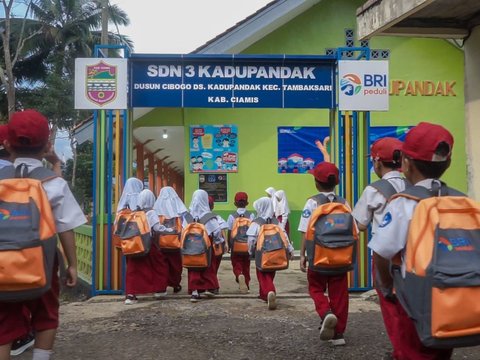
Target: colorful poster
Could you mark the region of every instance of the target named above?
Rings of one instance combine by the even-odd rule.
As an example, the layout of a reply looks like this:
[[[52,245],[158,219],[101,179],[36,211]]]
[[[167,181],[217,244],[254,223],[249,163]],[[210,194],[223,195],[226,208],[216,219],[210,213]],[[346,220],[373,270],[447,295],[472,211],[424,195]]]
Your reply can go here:
[[[376,126],[374,127],[370,127],[369,132],[369,148],[377,140],[384,137],[392,137],[397,138],[402,141],[404,141],[405,137],[408,132],[413,126]],[[373,165],[370,157],[368,158],[370,173],[370,178],[375,179],[377,178],[373,169]]]
[[[278,127],[278,173],[305,173],[314,168],[317,163],[324,161],[324,156],[322,152],[322,146],[329,149],[329,127]]]
[[[190,125],[190,172],[202,173],[223,172],[221,173],[238,172],[238,133],[236,125]]]

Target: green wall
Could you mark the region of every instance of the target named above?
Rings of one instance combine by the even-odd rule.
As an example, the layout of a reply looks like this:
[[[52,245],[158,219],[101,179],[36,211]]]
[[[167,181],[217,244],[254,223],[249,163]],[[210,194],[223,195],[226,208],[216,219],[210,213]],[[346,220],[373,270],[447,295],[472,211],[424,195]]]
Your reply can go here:
[[[316,192],[311,175],[277,174],[277,126],[328,126],[328,110],[268,109],[156,109],[135,122],[135,126],[185,125],[185,143],[188,144],[188,129],[191,124],[237,124],[239,133],[239,173],[228,175],[228,203],[218,203],[214,209],[223,216],[234,210],[233,197],[236,191],[246,191],[250,198],[250,209],[255,199],[266,194],[264,190],[269,186],[286,190],[291,210],[291,236],[297,249],[300,235],[296,231],[302,208],[307,198]],[[371,113],[372,126],[414,125],[421,121],[428,121],[442,124],[452,132],[455,138],[455,147],[452,165],[444,178],[451,186],[466,191],[466,163],[464,135],[463,52],[444,40],[379,37],[371,41],[370,48],[390,49],[390,78],[405,80],[455,81],[456,97],[427,96],[390,96],[390,111]],[[309,10],[246,49],[245,54],[324,54],[326,48],[336,48],[345,44],[344,29],[355,27],[355,10],[364,0],[324,0]],[[198,174],[190,174],[188,169],[189,157],[187,148],[185,155],[185,199],[188,207],[192,192],[198,188]]]

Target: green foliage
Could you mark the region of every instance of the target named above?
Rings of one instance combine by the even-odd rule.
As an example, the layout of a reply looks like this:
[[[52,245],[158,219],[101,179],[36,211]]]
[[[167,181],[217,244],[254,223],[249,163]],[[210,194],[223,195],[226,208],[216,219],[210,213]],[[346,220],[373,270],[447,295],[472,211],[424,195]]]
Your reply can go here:
[[[93,144],[90,142],[86,142],[77,146],[77,159],[75,179],[75,185],[72,189],[73,163],[73,159],[68,159],[64,171],[64,177],[69,183],[73,193],[76,199],[86,214],[89,214],[91,210],[91,203],[93,196],[92,192],[93,186]]]

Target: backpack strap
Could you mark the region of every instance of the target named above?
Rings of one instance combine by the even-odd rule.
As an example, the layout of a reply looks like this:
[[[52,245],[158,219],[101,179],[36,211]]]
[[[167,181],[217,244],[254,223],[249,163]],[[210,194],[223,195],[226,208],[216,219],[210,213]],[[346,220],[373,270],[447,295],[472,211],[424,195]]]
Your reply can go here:
[[[279,224],[278,220],[274,217],[266,219],[266,220],[260,217],[257,218],[252,221],[256,223],[260,226],[267,224],[273,224],[277,225]]]
[[[199,220],[200,223],[204,225],[209,221],[212,219],[216,218],[217,216],[216,214],[212,212],[207,212],[209,213],[204,214]]]
[[[191,212],[185,212],[183,216],[184,216],[185,221],[189,224],[193,222],[194,222],[194,218],[193,217],[190,213]]]
[[[346,200],[343,198],[339,196],[335,195],[334,196],[333,200],[331,202],[330,199],[328,197],[321,193],[318,194],[311,197],[309,198],[316,202],[318,206],[332,202],[333,202],[344,204],[346,203]]]
[[[391,182],[386,179],[381,179],[377,181],[376,181],[369,185],[372,187],[382,194],[387,200],[391,198],[394,195],[398,193],[398,192],[392,184]],[[398,177],[398,179],[402,179],[405,181],[403,178]]]
[[[245,213],[241,214],[239,214],[239,213],[235,211],[236,212],[232,213],[233,218],[236,219],[236,218],[241,217],[250,218],[251,214],[249,211],[245,211]]]
[[[466,196],[465,194],[459,191],[449,187],[441,181],[441,185],[433,188],[432,189],[428,189],[422,186],[415,185],[408,188],[404,191],[393,196],[392,199],[399,197],[404,197],[418,202],[424,199],[437,196]]]
[[[44,182],[53,179],[59,176],[53,171],[42,166],[36,168],[29,172],[28,171],[28,167],[24,164],[20,164],[16,167],[12,166],[7,166],[0,169],[0,180],[6,179],[17,178],[29,178],[36,179],[42,182]]]

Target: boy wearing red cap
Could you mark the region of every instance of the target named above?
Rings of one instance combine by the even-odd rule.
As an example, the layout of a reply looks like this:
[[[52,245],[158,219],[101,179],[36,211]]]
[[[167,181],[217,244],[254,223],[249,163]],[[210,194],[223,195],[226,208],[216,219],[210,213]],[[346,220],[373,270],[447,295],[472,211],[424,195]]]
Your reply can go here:
[[[359,229],[363,231],[367,230],[368,226],[372,224],[371,233],[372,238],[376,236],[376,232],[384,217],[385,213],[385,208],[390,197],[399,192],[405,190],[406,184],[405,179],[400,175],[402,142],[396,138],[388,137],[376,140],[372,145],[370,154],[375,173],[381,180],[375,182],[367,186],[353,209],[352,214],[357,222]],[[383,286],[374,265],[374,280],[375,288],[378,294],[380,306],[386,330],[393,347],[393,358],[398,358],[400,354],[397,344],[397,337],[396,330],[398,321],[397,316],[396,306],[384,298],[391,295],[389,286]]]
[[[0,303],[0,359],[8,359],[12,341],[26,334],[31,325],[35,331],[35,346],[33,354],[33,360],[48,360],[51,355],[56,333],[58,327],[59,295],[59,279],[57,273],[58,264],[53,271],[51,288],[39,298],[30,301],[7,303]],[[27,110],[13,114],[8,125],[8,136],[4,144],[7,150],[15,159],[13,164],[15,168],[25,169],[29,172],[38,167],[43,167],[42,160],[45,153],[49,151],[49,138],[50,132],[47,119],[35,110]],[[85,223],[86,219],[67,184],[60,176],[42,182],[43,187],[50,202],[58,234],[68,263],[66,286],[73,287],[77,282],[77,265],[74,234],[73,229]],[[25,317],[24,306],[29,309],[32,317]]]
[[[347,273],[339,275],[328,275],[314,271],[307,267],[307,260],[305,255],[306,245],[305,234],[307,230],[311,216],[317,207],[321,205],[317,202],[315,197],[311,197],[307,201],[303,209],[302,215],[298,229],[302,234],[302,243],[300,253],[300,268],[302,272],[307,272],[307,276],[310,295],[315,304],[316,310],[321,319],[320,334],[320,340],[328,340],[335,346],[345,345],[344,334],[346,327],[348,316],[348,302],[349,302]],[[339,181],[339,170],[333,163],[325,162],[320,162],[313,170],[309,171],[315,177],[315,184],[318,191],[331,202],[335,202],[340,199],[335,193],[334,190]],[[324,294],[328,290],[328,297]],[[348,203],[344,203],[348,208]]]
[[[254,214],[247,211],[246,207],[248,204],[248,195],[244,192],[236,192],[234,200],[234,205],[238,208],[235,212],[229,215],[227,222],[229,233],[228,237],[231,250],[231,262],[236,281],[239,285],[239,289],[240,293],[247,293],[249,289],[249,285],[251,277],[250,274],[250,257],[248,253],[244,254],[240,254],[234,253],[232,245],[231,233],[235,221],[239,216],[245,217],[251,220],[255,218]]]
[[[449,131],[439,125],[422,122],[408,132],[402,148],[402,170],[408,181],[415,186],[422,187],[438,194],[441,187],[439,179],[450,165],[452,148],[454,141]],[[390,271],[390,262],[397,254],[404,255],[410,221],[418,202],[410,198],[400,196],[392,199],[386,207],[384,216],[378,228],[375,236],[368,245],[374,252],[374,260],[383,286],[390,286],[391,294],[393,282]],[[413,359],[417,360],[438,359],[450,359],[453,349],[434,349],[423,346],[416,331],[414,323],[408,316],[402,306],[393,295],[385,298],[395,304],[398,318],[397,327],[397,345],[399,350],[398,359],[402,360]]]

